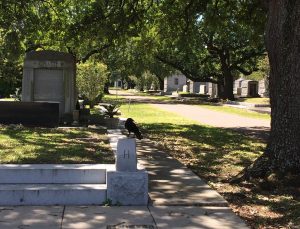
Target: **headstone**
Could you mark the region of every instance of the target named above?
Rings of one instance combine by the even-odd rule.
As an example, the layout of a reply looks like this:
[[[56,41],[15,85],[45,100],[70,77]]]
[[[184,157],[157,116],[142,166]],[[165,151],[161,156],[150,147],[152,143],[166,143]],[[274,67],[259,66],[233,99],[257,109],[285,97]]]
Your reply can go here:
[[[134,138],[123,138],[118,140],[117,146],[116,157],[116,170],[107,170],[107,198],[111,200],[112,204],[131,205],[147,205],[148,201],[148,172],[144,169],[137,168],[136,141]]]
[[[188,89],[188,85],[184,85],[183,88],[183,92],[188,92],[189,90]]]
[[[118,171],[131,172],[136,172],[137,170],[137,163],[136,146],[136,142],[135,138],[127,138],[123,139],[119,139],[119,140],[117,144],[116,163],[116,170]]]
[[[200,85],[200,88],[199,93],[202,94],[206,94],[206,85]]]

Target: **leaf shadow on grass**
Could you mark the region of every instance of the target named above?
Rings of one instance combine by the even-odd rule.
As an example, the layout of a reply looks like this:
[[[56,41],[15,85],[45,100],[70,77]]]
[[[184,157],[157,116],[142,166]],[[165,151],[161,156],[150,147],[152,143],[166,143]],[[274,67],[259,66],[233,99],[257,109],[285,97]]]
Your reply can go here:
[[[251,221],[254,228],[261,228],[262,225],[266,227],[267,225],[273,226],[269,228],[282,228],[281,225],[287,225],[291,223],[295,225],[299,225],[300,221],[300,202],[294,199],[288,198],[284,198],[284,193],[275,193],[269,192],[263,196],[265,197],[260,199],[259,195],[255,194],[239,192],[238,193],[226,192],[220,192],[226,199],[228,201],[241,208],[245,207],[245,205],[253,206],[257,206],[257,209],[262,209],[260,208],[266,207],[270,210],[272,215],[269,214],[265,216],[259,215],[252,212],[246,212],[246,214],[243,214],[243,218],[248,221]],[[298,228],[292,226],[287,228]],[[271,198],[265,198],[269,196]]]
[[[143,124],[143,127],[152,140],[161,142],[164,148],[174,157],[181,160],[200,176],[207,179],[225,179],[224,175],[228,176],[236,174],[243,168],[250,165],[261,153],[264,148],[264,144],[258,140],[252,141],[254,140],[234,131],[223,129],[193,124],[189,124],[155,123]],[[226,167],[231,168],[230,171],[226,172]]]
[[[15,163],[19,164],[30,163],[114,163],[114,157],[107,143],[107,139],[101,137],[102,133],[97,132],[97,130],[71,130],[42,128],[24,128],[12,129],[4,127],[0,129],[0,135],[2,135],[2,148],[0,152],[1,163]],[[1,136],[0,138],[0,144],[1,142]]]

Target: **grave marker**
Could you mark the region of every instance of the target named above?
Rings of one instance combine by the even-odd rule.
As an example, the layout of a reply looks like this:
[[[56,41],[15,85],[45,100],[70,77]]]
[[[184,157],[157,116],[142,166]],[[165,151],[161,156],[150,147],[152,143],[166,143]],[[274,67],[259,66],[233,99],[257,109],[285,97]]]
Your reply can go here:
[[[137,165],[136,146],[136,142],[135,138],[128,138],[124,139],[119,139],[117,146],[116,161],[116,170],[122,172],[120,171],[129,172],[136,172],[137,170]]]

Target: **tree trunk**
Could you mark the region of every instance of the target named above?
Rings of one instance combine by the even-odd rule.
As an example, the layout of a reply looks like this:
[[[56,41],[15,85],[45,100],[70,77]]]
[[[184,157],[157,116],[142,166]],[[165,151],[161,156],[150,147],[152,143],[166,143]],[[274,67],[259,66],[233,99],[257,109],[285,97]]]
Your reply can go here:
[[[221,98],[221,99],[225,99],[234,100],[233,89],[233,77],[229,68],[230,64],[230,58],[229,51],[225,49],[219,54],[221,64],[221,68],[223,77],[224,84],[223,82],[224,88],[224,92]]]
[[[159,88],[162,92],[164,89],[164,79],[162,79],[159,77],[157,77],[159,82]]]
[[[224,80],[224,99],[234,100],[233,87],[233,77],[230,71],[226,72],[225,71]]]
[[[266,31],[266,40],[268,53],[270,61],[270,100],[272,112],[271,113],[271,132],[266,151],[266,154],[270,159],[272,167],[283,172],[300,172],[300,19],[300,0],[274,0],[268,2],[269,11],[268,16],[268,21]]]
[[[110,86],[109,82],[106,82],[104,85],[104,93],[106,94],[110,94],[109,91],[109,84]]]

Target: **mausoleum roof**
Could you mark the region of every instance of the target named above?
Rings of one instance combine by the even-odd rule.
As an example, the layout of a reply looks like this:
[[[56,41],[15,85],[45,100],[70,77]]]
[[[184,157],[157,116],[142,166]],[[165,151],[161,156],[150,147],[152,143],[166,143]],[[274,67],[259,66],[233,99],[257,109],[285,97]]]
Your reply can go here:
[[[72,62],[74,61],[74,57],[71,54],[62,52],[54,51],[50,50],[46,50],[44,51],[33,51],[26,53],[25,58],[25,60],[36,60],[55,61],[61,61]]]

